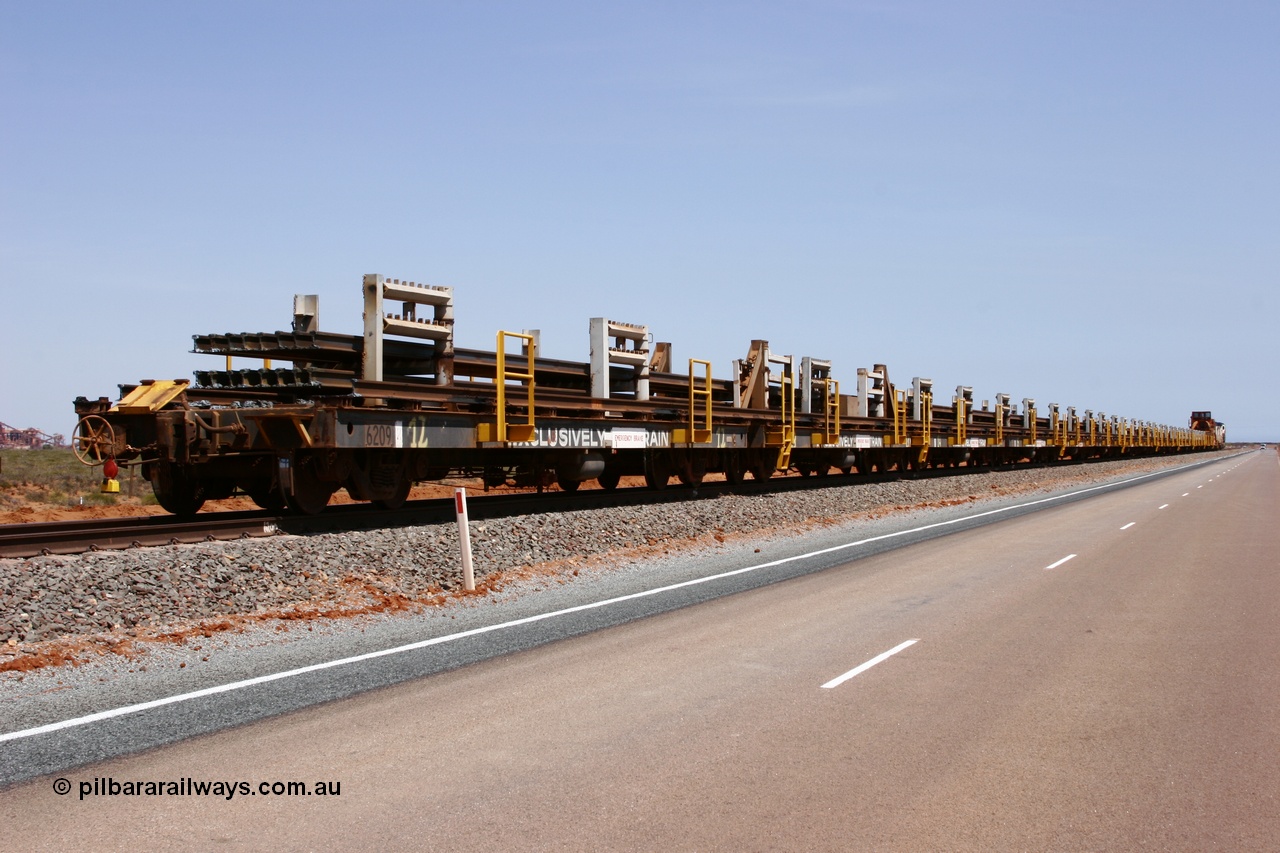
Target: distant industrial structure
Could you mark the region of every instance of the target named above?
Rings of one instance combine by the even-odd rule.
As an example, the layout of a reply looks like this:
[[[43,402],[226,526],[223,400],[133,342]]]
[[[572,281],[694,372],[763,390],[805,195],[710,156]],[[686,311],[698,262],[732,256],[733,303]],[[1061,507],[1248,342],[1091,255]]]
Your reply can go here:
[[[48,447],[57,448],[67,447],[62,434],[48,434],[34,428],[20,429],[0,422],[0,449],[21,449],[25,450],[40,449]]]

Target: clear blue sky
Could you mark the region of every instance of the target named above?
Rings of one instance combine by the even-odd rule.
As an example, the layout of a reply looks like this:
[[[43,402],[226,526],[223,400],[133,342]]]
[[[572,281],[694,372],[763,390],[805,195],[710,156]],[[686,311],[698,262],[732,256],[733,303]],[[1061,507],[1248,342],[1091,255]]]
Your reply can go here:
[[[456,287],[458,344],[491,348],[496,329],[541,328],[546,355],[586,360],[591,315],[650,325],[678,359],[712,358],[718,376],[759,337],[781,352],[829,358],[847,390],[860,366],[886,362],[899,385],[927,375],[943,398],[962,382],[982,401],[998,392],[1181,426],[1192,408],[1213,409],[1236,440],[1280,439],[1280,401],[1275,392],[1280,208],[1280,4],[1256,2],[323,3],[0,3],[0,422],[69,433],[74,396],[115,395],[117,382],[182,377],[218,361],[189,354],[192,333],[287,328],[294,292],[319,292],[325,329],[359,331],[361,274],[372,272]]]

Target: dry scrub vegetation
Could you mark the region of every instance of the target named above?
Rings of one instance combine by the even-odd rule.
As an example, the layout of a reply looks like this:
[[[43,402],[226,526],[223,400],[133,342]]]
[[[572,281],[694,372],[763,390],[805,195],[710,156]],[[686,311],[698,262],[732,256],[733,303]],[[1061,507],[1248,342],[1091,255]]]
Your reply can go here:
[[[0,514],[8,514],[26,508],[37,512],[51,508],[64,508],[76,506],[155,505],[149,484],[137,478],[136,470],[123,471],[121,477],[121,495],[101,493],[102,477],[100,467],[90,468],[80,463],[70,449],[44,449],[40,450],[0,450]]]

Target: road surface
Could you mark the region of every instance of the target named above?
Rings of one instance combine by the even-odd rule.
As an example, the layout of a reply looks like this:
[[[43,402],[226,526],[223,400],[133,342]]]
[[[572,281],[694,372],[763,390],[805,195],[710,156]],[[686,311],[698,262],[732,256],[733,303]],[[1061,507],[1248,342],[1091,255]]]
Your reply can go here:
[[[62,772],[71,793],[58,795],[52,775],[0,793],[4,846],[11,849],[822,850],[1275,850],[1280,833],[1280,535],[1280,467],[1272,454],[1251,454],[849,562],[821,571],[151,751]],[[84,787],[185,780],[232,783],[235,795],[80,795]],[[338,796],[272,796],[272,782],[338,783]]]

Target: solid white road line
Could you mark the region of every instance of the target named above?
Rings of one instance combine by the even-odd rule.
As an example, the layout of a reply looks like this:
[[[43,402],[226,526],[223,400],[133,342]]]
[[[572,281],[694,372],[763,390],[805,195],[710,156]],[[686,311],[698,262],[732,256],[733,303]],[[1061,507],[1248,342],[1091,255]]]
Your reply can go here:
[[[843,674],[823,684],[820,688],[827,689],[834,688],[901,651],[916,643],[919,639],[910,639]]]
[[[1052,570],[1062,565],[1077,556],[1076,554],[1071,554],[1046,567],[1045,570]]]
[[[1157,508],[1159,509],[1163,509],[1168,507],[1170,505],[1168,504],[1164,504]]]
[[[1131,522],[1121,527],[1120,530],[1126,530],[1130,528],[1136,524],[1136,522]]]
[[[1062,501],[1071,497],[1120,486],[1175,472],[1183,469],[1168,469],[1065,493],[896,532],[884,534],[780,559],[617,597],[485,626],[376,651],[337,659],[103,711],[27,729],[0,734],[0,743],[48,733],[218,694],[230,692],[301,675],[411,651],[575,613],[607,607],[621,602],[649,597],[681,588],[690,587],[872,543],[945,527],[1042,504]],[[1189,468],[1209,463],[1201,462],[1183,466]]]

